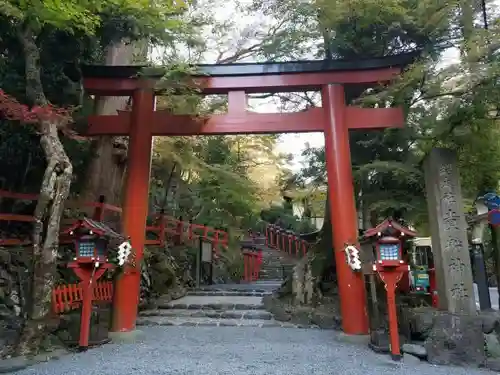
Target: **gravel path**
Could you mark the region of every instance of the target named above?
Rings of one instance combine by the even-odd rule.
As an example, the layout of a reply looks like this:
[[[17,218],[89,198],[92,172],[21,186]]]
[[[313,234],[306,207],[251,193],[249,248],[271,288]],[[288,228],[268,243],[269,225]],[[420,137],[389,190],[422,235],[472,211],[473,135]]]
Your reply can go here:
[[[227,327],[144,327],[145,336],[143,342],[131,344],[111,344],[85,352],[64,357],[57,361],[40,364],[15,373],[19,375],[158,375],[162,374],[183,375],[363,375],[393,374],[396,370],[398,375],[452,375],[469,375],[492,374],[492,372],[473,369],[432,366],[426,363],[416,363],[414,359],[405,363],[396,364],[390,360],[388,356],[377,355],[365,347],[338,341],[335,332],[312,329],[302,329]]]

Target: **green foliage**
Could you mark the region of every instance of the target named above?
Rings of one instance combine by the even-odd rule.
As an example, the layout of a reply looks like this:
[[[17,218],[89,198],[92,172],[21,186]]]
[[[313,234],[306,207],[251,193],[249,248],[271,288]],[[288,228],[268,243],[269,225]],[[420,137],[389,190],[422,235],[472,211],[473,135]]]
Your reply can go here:
[[[187,138],[179,137],[170,137],[157,140],[154,153],[151,194],[151,201],[155,210],[164,209],[173,216],[181,216],[186,219],[192,219],[196,222],[219,228],[230,229],[235,234],[241,234],[240,228],[253,227],[258,219],[258,187],[248,176],[249,149],[240,146],[250,137],[208,136]],[[165,207],[166,198],[176,193],[174,207]],[[173,179],[176,179],[177,192],[172,191]],[[267,144],[268,138],[261,138],[260,145]]]
[[[283,206],[273,205],[268,209],[262,210],[260,214],[261,219],[266,223],[278,225],[282,228],[289,229],[297,233],[307,233],[315,231],[316,229],[310,222],[307,218],[302,220],[295,216],[293,214],[292,210]],[[262,233],[264,230],[259,228]]]
[[[192,35],[192,25],[186,25],[181,16],[187,8],[169,0],[156,1],[152,3],[148,0],[132,1],[114,0],[104,1],[80,0],[62,1],[9,1],[3,0],[0,4],[0,49],[5,52],[0,56],[0,87],[23,103],[29,103],[26,93],[24,54],[19,38],[19,30],[30,28],[35,35],[40,54],[41,76],[45,97],[57,107],[75,107],[79,108],[74,114],[75,128],[78,132],[86,127],[85,118],[93,109],[93,105],[82,94],[80,85],[69,78],[69,67],[76,67],[83,61],[89,63],[102,63],[105,48],[110,44],[125,39],[132,40],[143,39],[147,42],[154,39],[157,44],[167,44],[182,41]],[[37,192],[41,180],[45,161],[40,149],[36,133],[15,123],[1,119],[0,140],[0,179],[2,187],[16,191]],[[72,193],[79,193],[91,155],[90,150],[91,143],[65,139],[64,143],[76,173]]]
[[[239,281],[243,279],[244,273],[244,258],[240,248],[238,244],[231,244],[228,249],[223,249],[219,252],[222,262],[225,266],[227,275],[231,280],[235,281]]]
[[[173,30],[183,25],[172,17],[178,15],[186,9],[187,5],[168,0],[151,2],[150,0],[108,0],[104,1],[86,0],[49,0],[39,1],[35,0],[9,1],[3,0],[0,4],[0,13],[17,23],[26,25],[37,32],[45,27],[50,26],[58,30],[72,33],[79,32],[89,35],[93,35],[102,27],[109,27],[109,23],[114,21],[115,27],[119,24],[128,26],[128,33],[124,36],[125,28],[117,28],[120,38],[125,37],[135,39],[146,36],[159,34],[166,35],[168,30]]]
[[[313,52],[319,52],[319,58],[338,58],[359,59],[383,56],[411,51],[421,51],[421,59],[411,66],[389,90],[377,88],[369,95],[360,91],[349,93],[348,101],[358,98],[356,104],[368,107],[372,106],[403,105],[407,116],[407,127],[402,130],[391,130],[366,133],[353,132],[349,135],[358,209],[373,222],[389,215],[403,216],[414,224],[425,226],[427,220],[422,165],[422,160],[432,147],[439,146],[455,149],[459,156],[463,190],[467,198],[475,198],[481,191],[498,188],[500,151],[497,130],[498,118],[492,119],[489,113],[498,107],[499,94],[498,85],[498,46],[499,21],[490,16],[488,31],[463,26],[472,23],[469,9],[476,9],[467,2],[460,3],[461,11],[457,11],[457,3],[452,1],[437,2],[429,0],[388,0],[383,2],[368,0],[347,0],[304,2],[274,0],[266,2],[254,1],[257,8],[266,10],[278,20],[296,8],[296,16],[288,18],[287,22],[293,22],[300,17],[308,19],[303,24],[310,28],[309,33],[302,29],[301,38],[291,34],[287,43],[298,50],[306,38]],[[326,184],[324,149],[309,148],[304,151],[305,165],[297,175],[288,178],[288,182],[300,189],[313,189]],[[443,51],[452,46],[457,46],[462,51],[462,60],[445,68],[436,64]],[[303,95],[292,98],[289,94],[282,101],[301,109],[316,102],[314,96]],[[301,25],[288,25],[284,27],[301,29]]]

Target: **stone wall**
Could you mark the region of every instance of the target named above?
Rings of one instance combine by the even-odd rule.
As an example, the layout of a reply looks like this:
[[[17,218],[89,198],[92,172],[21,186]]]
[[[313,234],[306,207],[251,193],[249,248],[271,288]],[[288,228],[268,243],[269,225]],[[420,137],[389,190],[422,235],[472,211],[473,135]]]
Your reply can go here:
[[[148,247],[145,252],[144,261],[142,265],[141,286],[141,295],[140,308],[149,308],[161,296],[163,300],[166,300],[179,298],[186,294],[187,290],[186,288],[194,286],[193,272],[194,260],[187,250],[184,246],[173,246],[171,247]]]
[[[340,329],[341,325],[340,307],[336,282],[328,273],[329,268],[325,268],[326,261],[320,245],[316,245],[315,251],[311,251],[304,257],[300,259],[282,285],[274,295],[264,297],[264,304],[267,310],[271,312],[277,320],[294,323],[300,326],[315,326],[325,329]]]
[[[160,296],[163,303],[170,299],[178,299],[187,293],[187,288],[195,287],[196,269],[196,248],[187,248],[183,245],[178,246],[169,246],[164,248],[158,247],[150,247],[146,250],[143,265],[141,285],[141,308],[150,307]],[[213,283],[219,284],[239,282],[242,277],[242,271],[243,261],[239,249],[227,254],[221,254],[220,259],[214,263],[212,273]]]
[[[27,260],[23,248],[4,248],[0,247],[0,357],[6,353],[8,347],[16,343],[22,326],[23,318],[24,293],[26,289],[25,281],[26,279],[25,275],[27,268]]]

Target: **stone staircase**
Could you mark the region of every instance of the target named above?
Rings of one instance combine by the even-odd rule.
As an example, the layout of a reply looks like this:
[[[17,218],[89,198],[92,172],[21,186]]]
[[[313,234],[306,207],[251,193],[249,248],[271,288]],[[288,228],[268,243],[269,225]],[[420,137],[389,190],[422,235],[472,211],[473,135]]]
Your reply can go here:
[[[248,284],[221,285],[193,290],[189,291],[187,295],[177,300],[164,303],[160,300],[155,310],[142,311],[137,321],[137,326],[185,326],[252,327],[280,327],[295,328],[299,326],[290,323],[280,322],[274,319],[272,314],[266,311],[262,302],[263,296],[270,294],[279,286],[281,282],[266,282],[262,281]]]
[[[292,272],[293,268],[297,262],[298,258],[293,257],[286,253],[269,248],[264,245],[258,245],[259,248],[262,249],[262,262],[261,269],[259,275],[259,280],[283,280]]]
[[[292,272],[293,268],[297,261],[297,260],[292,258],[287,254],[274,250],[264,247],[262,251],[263,258],[261,268],[259,275],[259,280],[283,280]]]
[[[277,321],[270,312],[265,310],[262,299],[280,287],[285,277],[292,271],[297,259],[283,252],[271,249],[260,243],[263,239],[258,239],[254,242],[258,248],[262,249],[262,263],[259,280],[251,283],[237,284],[221,284],[188,291],[187,295],[174,301],[165,301],[159,300],[155,309],[142,311],[137,321],[137,326],[215,326],[276,327],[300,327],[290,323]]]

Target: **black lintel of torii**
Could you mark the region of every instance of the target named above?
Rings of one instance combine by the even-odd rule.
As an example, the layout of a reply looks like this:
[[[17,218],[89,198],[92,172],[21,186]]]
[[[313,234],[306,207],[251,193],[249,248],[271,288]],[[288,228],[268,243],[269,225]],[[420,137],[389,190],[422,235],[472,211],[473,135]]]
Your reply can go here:
[[[278,74],[318,73],[336,71],[352,71],[371,70],[395,67],[400,67],[404,68],[414,62],[420,55],[420,51],[369,59],[343,59],[311,60],[284,62],[240,63],[224,64],[199,64],[193,66],[193,76],[229,77],[234,76],[258,76]],[[127,78],[137,76],[147,69],[147,75],[153,78],[163,76],[165,68],[142,65],[130,65],[124,66],[112,65],[92,65],[80,64],[81,76],[88,78]]]

